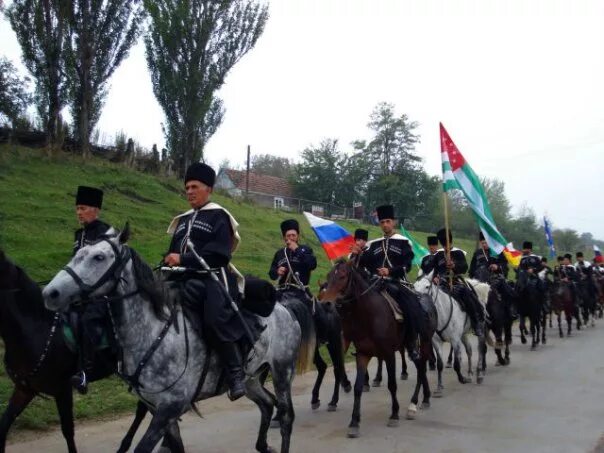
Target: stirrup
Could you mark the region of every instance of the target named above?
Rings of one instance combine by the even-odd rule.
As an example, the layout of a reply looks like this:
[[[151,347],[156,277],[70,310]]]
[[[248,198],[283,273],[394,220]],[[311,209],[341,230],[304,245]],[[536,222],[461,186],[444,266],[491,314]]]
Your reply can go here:
[[[88,384],[86,374],[84,370],[79,371],[79,372],[72,376],[70,380],[73,388],[75,388],[80,394],[85,395],[88,390]]]

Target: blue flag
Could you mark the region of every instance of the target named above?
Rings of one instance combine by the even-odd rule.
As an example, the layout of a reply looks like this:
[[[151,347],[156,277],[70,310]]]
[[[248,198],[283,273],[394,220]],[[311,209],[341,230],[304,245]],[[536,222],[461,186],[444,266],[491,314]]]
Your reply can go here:
[[[550,258],[554,258],[556,255],[556,250],[554,244],[553,237],[551,231],[551,229],[546,217],[544,217],[544,229],[546,238],[549,248]]]

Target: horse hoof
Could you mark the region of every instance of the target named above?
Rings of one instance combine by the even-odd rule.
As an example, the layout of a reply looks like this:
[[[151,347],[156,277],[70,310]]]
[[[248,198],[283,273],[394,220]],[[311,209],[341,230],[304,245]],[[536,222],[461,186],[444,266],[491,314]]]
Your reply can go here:
[[[333,404],[329,404],[327,410],[329,412],[335,412],[337,409],[337,405]]]
[[[509,365],[511,362],[510,358],[508,356],[505,360],[505,365]]]
[[[522,344],[526,344],[527,343],[527,339],[525,338],[521,338],[521,342]]]
[[[433,394],[432,396],[436,398],[442,398],[443,396],[443,390],[441,389],[436,389]]]
[[[372,386],[375,387],[381,387],[381,381],[377,380],[373,380],[375,381],[372,381]]]
[[[451,362],[447,362],[446,364],[446,368],[452,368],[452,364]]]
[[[396,419],[390,418],[387,423],[387,427],[389,427],[394,428],[399,426],[399,419]]]
[[[315,410],[319,408],[320,406],[320,402],[313,402],[315,403],[311,403],[311,406],[312,410]]]
[[[272,419],[270,423],[270,428],[274,429],[282,427],[281,426],[280,421],[275,419]]]
[[[458,379],[461,384],[467,384],[472,382],[472,379],[468,377],[462,377]]]
[[[431,405],[430,402],[426,401],[422,402],[420,407],[421,407],[422,410],[426,410],[430,409]]]
[[[359,427],[349,427],[347,434],[347,437],[350,438],[357,438],[360,436],[360,432]]]
[[[482,376],[477,376],[476,383],[478,384],[482,384],[484,379],[484,377]]]
[[[157,453],[171,453],[171,449],[170,448],[161,446],[157,451]]]
[[[414,420],[416,419],[417,411],[418,410],[416,405],[413,403],[411,403],[408,408],[407,410],[406,417],[407,420]]]
[[[369,392],[370,390],[370,386],[368,385],[363,385],[363,392]]]
[[[278,449],[277,451],[275,448],[268,446],[266,450],[265,449],[266,453],[278,453]]]
[[[563,332],[560,332],[559,335],[560,338],[564,338],[564,336]]]
[[[346,383],[348,384],[342,384],[342,389],[343,389],[345,393],[350,393],[352,389],[350,382]]]
[[[400,378],[402,380],[407,380],[408,378],[408,374],[406,373],[401,373]]]
[[[543,345],[547,344],[547,342],[545,338],[544,339],[543,337],[542,342]]]

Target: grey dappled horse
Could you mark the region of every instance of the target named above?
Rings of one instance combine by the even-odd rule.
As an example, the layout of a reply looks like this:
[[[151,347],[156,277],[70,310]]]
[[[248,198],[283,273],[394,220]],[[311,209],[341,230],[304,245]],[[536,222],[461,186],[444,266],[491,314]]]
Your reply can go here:
[[[56,275],[43,292],[47,308],[55,311],[66,310],[70,304],[81,302],[94,298],[107,298],[116,338],[123,352],[121,375],[153,413],[152,422],[134,451],[151,452],[166,432],[179,439],[178,418],[193,407],[195,402],[224,393],[227,388],[221,384],[222,367],[216,354],[212,352],[176,301],[174,293],[157,292],[157,288],[164,288],[153,277],[151,270],[126,243],[129,234],[127,226],[119,235],[113,229],[101,240],[78,251],[65,268]],[[291,395],[291,387],[299,350],[313,352],[315,338],[308,333],[312,328],[312,315],[309,310],[294,311],[277,304],[271,315],[261,321],[266,326],[247,358],[245,367],[248,378],[246,382],[247,397],[257,403],[262,415],[256,448],[260,453],[277,451],[267,445],[267,431],[275,405],[284,414],[281,425],[281,452],[288,452],[294,417]],[[276,395],[264,388],[259,377],[266,368],[270,370]],[[310,362],[312,355],[299,358]]]
[[[442,347],[444,340],[451,343],[454,359],[454,369],[457,374],[459,382],[463,384],[471,382],[471,378],[464,376],[461,370],[461,346],[463,345],[466,351],[468,359],[468,374],[472,376],[472,348],[468,335],[471,331],[471,325],[469,317],[466,312],[462,310],[458,301],[432,282],[432,272],[419,278],[414,284],[414,289],[421,294],[427,294],[434,302],[438,315],[438,327],[432,341],[437,356],[438,386],[433,396],[440,397],[444,388],[442,383],[443,355]],[[476,372],[477,383],[481,383],[484,379],[486,346],[484,337],[478,337],[478,345],[479,349]],[[473,287],[486,315],[486,299],[490,290],[489,285],[473,279],[465,279]]]

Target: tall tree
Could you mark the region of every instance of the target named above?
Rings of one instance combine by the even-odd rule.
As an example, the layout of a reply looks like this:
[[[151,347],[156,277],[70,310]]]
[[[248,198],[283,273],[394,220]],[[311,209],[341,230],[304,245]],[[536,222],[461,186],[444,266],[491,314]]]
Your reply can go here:
[[[23,62],[36,81],[36,88],[35,99],[38,111],[44,123],[47,137],[47,144],[51,148],[56,144],[58,132],[61,124],[60,113],[66,101],[66,89],[65,58],[64,54],[68,0],[14,0],[6,11],[6,15],[15,33],[22,50]]]
[[[559,252],[575,253],[577,247],[581,246],[581,240],[576,230],[568,228],[564,229],[558,229],[554,230],[553,234],[555,243]]]
[[[255,173],[287,179],[291,176],[292,170],[292,163],[289,158],[276,156],[269,154],[258,154],[251,157],[251,168]]]
[[[28,80],[20,77],[14,65],[6,58],[0,56],[0,123],[7,121],[14,127],[17,120],[21,117],[31,100],[31,98],[26,86]]]
[[[268,7],[254,0],[143,0],[150,17],[149,32],[145,39],[148,65],[150,70],[154,93],[164,111],[166,121],[164,131],[172,158],[181,174],[191,162],[202,160],[205,145],[221,124],[224,113],[223,103],[215,94],[222,85],[228,72],[245,54],[253,48],[263,31],[268,18]]]
[[[69,92],[71,108],[74,124],[74,132],[80,143],[82,153],[86,158],[90,153],[90,136],[100,116],[107,90],[107,82],[115,70],[127,56],[130,49],[138,37],[144,10],[140,0],[69,0],[69,7],[65,50],[69,81]]]

